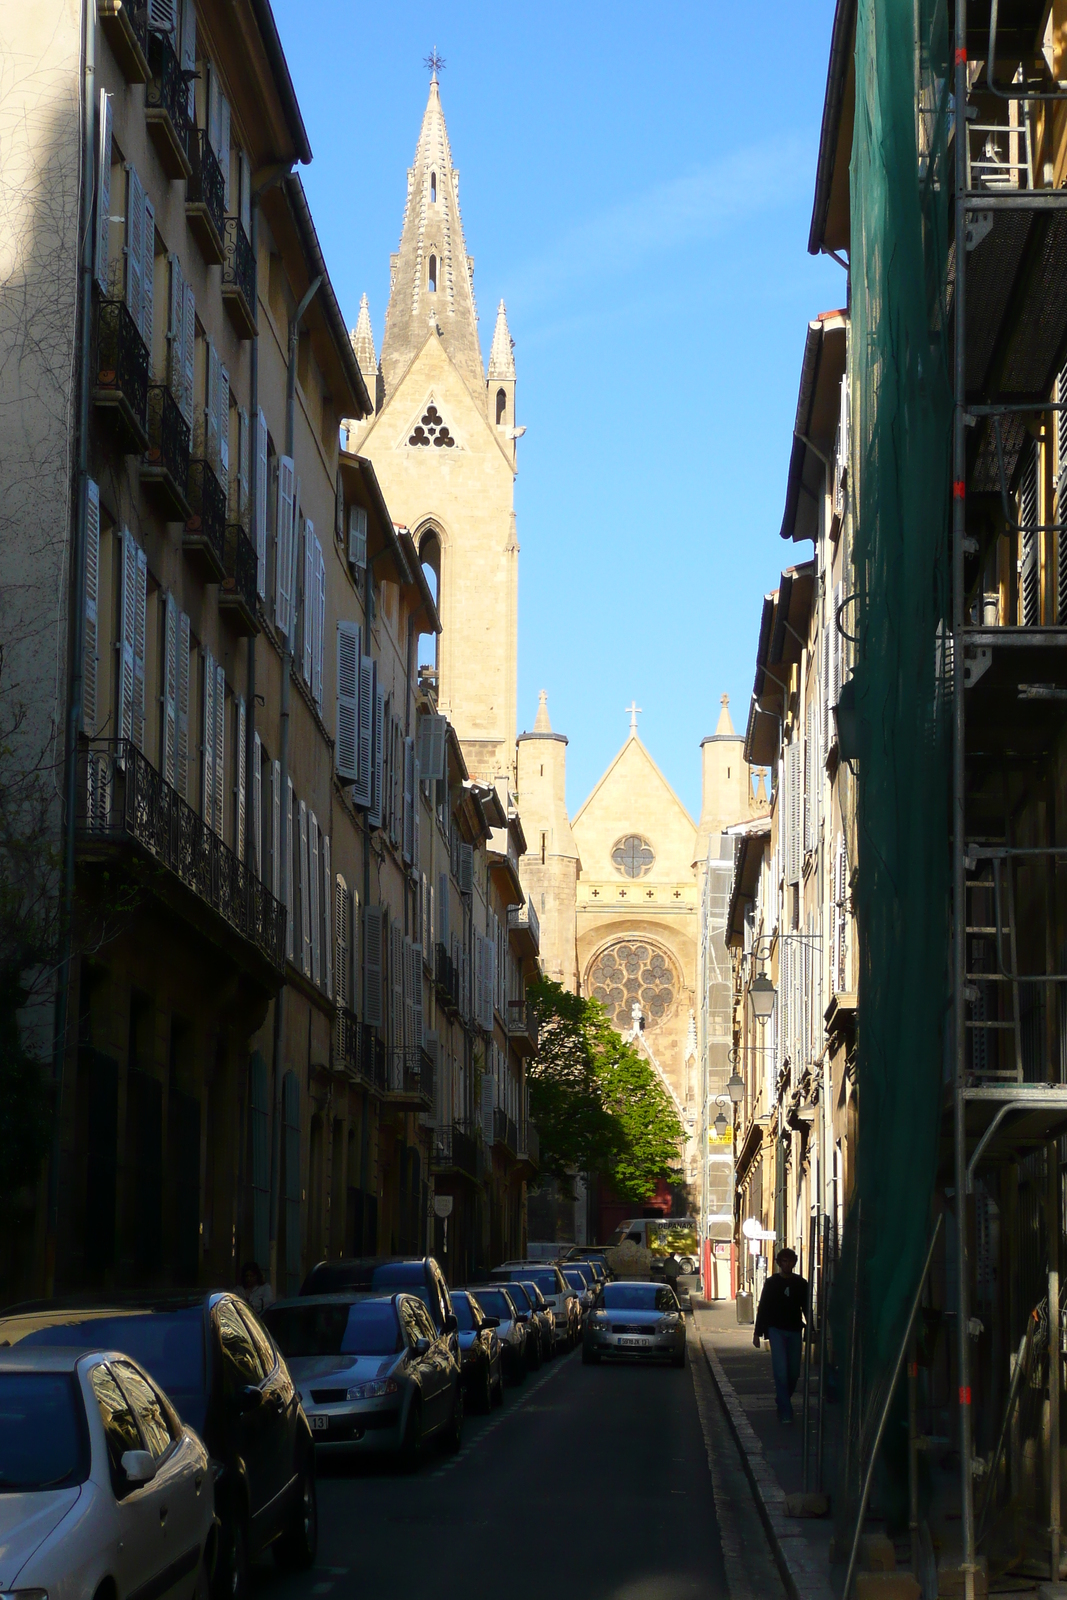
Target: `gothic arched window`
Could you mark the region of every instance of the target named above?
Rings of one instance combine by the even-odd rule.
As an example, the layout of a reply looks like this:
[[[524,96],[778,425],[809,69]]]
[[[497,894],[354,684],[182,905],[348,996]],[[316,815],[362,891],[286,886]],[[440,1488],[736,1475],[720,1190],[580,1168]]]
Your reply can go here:
[[[436,203],[437,197],[437,185],[436,172],[431,172],[430,185],[430,195],[431,203]]]
[[[505,390],[501,388],[497,390],[496,399],[496,422],[499,427],[506,419],[506,413],[507,399]]]
[[[429,258],[428,287],[430,292],[435,292],[437,287],[437,258],[435,254],[431,254]]]

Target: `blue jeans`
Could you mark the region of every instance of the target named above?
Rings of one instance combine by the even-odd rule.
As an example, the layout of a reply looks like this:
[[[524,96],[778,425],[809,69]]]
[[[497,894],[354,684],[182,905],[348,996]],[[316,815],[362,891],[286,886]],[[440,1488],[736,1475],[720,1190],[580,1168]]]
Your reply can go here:
[[[793,1415],[791,1398],[797,1386],[800,1374],[802,1343],[802,1333],[769,1327],[767,1336],[770,1342],[776,1401],[779,1421],[792,1420]]]

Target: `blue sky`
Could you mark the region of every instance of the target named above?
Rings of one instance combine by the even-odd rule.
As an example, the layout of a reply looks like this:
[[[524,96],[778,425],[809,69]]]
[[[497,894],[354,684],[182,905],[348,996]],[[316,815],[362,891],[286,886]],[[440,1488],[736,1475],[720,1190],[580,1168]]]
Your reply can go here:
[[[525,424],[516,489],[520,560],[519,729],[532,726],[540,687],[547,688],[553,727],[568,735],[568,799],[576,811],[627,735],[626,705],[637,696],[641,737],[695,817],[699,810],[699,740],[714,729],[724,690],[740,732],[747,713],[761,600],[794,550],[778,538],[805,326],[810,316],[844,302],[843,270],[806,252],[833,0],[810,0],[769,13],[719,0],[654,9],[627,3],[517,7],[274,0],[275,13],[316,158],[303,177],[342,310],[352,326],[365,289],[379,348],[388,293],[389,254],[397,249],[407,182],[428,87],[422,60],[435,43],[447,62],[441,83],[487,355],[498,298],[506,298],[517,363],[517,422]]]

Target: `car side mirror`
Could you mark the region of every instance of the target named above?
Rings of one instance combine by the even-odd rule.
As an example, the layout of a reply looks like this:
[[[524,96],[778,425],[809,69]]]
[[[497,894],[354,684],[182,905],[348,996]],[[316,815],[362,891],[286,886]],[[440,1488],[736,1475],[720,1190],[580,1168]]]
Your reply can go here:
[[[151,1481],[156,1476],[156,1463],[149,1451],[139,1450],[130,1450],[123,1453],[120,1463],[128,1483],[134,1487]]]
[[[256,1385],[246,1385],[236,1390],[235,1401],[238,1412],[243,1415],[253,1410],[263,1402],[263,1393]]]
[[[529,1313],[516,1313],[516,1319],[519,1324],[526,1324],[529,1320]]]
[[[429,1339],[425,1337],[419,1337],[413,1344],[412,1349],[413,1353],[418,1356],[422,1356],[426,1354],[431,1347],[431,1343]]]
[[[496,1317],[486,1316],[484,1319],[484,1326],[492,1329],[499,1328],[500,1324],[500,1319]]]
[[[443,1331],[447,1336],[458,1332],[458,1318],[453,1312],[445,1316],[443,1323]]]

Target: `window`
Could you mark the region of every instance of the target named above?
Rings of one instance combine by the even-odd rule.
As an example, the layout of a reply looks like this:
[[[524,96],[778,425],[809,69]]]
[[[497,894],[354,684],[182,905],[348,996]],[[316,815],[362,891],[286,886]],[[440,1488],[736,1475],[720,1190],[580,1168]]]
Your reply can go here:
[[[621,874],[631,879],[636,879],[647,875],[655,861],[655,854],[649,842],[639,835],[628,835],[618,841],[612,852],[612,863]]]
[[[431,254],[429,258],[428,287],[430,292],[436,292],[437,286],[437,258],[436,254]]]
[[[221,1346],[223,1370],[227,1389],[231,1393],[248,1386],[258,1386],[265,1376],[254,1346],[235,1305],[223,1300],[216,1310],[216,1327]]]
[[[496,401],[496,422],[498,426],[502,426],[506,419],[507,398],[505,389],[501,388],[497,390]]]
[[[436,172],[431,172],[430,183],[430,195],[431,203],[436,203],[437,199],[437,183]]]
[[[407,441],[409,445],[420,447],[453,448],[455,444],[455,440],[435,405],[430,403]]]
[[[97,1401],[106,1438],[112,1485],[117,1498],[128,1492],[130,1487],[121,1468],[121,1458],[126,1451],[141,1450],[144,1446],[134,1414],[127,1399],[107,1366],[99,1365],[91,1372],[91,1384]]]
[[[587,978],[588,992],[605,1007],[614,1025],[619,1028],[632,1026],[632,1008],[636,1002],[644,1016],[656,1023],[666,1017],[680,988],[678,976],[669,957],[643,941],[623,940],[609,946],[595,959]]]
[[[133,1366],[126,1362],[116,1362],[113,1367],[114,1374],[134,1408],[147,1447],[156,1460],[165,1454],[175,1437],[163,1402],[152,1386]]]

